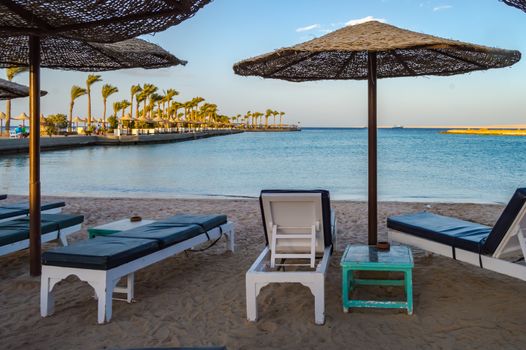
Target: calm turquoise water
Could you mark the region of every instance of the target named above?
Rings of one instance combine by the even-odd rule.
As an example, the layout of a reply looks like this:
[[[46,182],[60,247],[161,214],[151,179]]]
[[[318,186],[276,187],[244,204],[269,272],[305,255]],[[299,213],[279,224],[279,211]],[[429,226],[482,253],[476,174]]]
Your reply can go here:
[[[257,196],[260,190],[266,188],[328,188],[335,199],[367,199],[367,129],[305,129],[298,133],[247,133],[172,144],[145,145],[118,147],[100,147],[48,152],[42,153],[42,192],[47,195],[156,197],[227,196]],[[506,137],[443,135],[433,129],[383,129],[378,132],[379,194],[382,200],[478,202],[506,202],[517,187],[526,186],[526,138]],[[28,194],[28,157],[24,155],[0,157],[0,192],[11,194]]]

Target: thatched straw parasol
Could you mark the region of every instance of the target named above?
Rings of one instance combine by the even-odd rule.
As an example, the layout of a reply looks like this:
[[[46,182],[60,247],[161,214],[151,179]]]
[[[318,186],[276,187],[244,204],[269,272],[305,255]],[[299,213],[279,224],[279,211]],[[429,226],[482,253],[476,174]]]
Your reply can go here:
[[[153,69],[187,64],[187,62],[179,59],[159,46],[141,39],[130,39],[115,43],[96,43],[60,38],[46,37],[41,39],[41,67],[54,69],[84,71],[104,71],[139,67],[147,69]],[[29,52],[28,38],[24,36],[12,36],[0,40],[0,67],[21,66],[29,66],[28,56]]]
[[[0,33],[45,36],[55,36],[101,42],[112,42],[124,40],[148,33],[162,31],[191,17],[200,9],[210,2],[210,0],[119,0],[63,0],[59,1],[41,0],[24,1],[18,0],[3,0],[0,4]]]
[[[519,61],[521,52],[486,47],[409,31],[375,21],[346,27],[307,42],[242,61],[234,65],[235,74],[248,76],[252,75],[298,82],[316,80],[343,80],[348,79],[363,80],[368,79],[369,93],[369,122],[368,126],[369,148],[369,165],[368,169],[369,187],[369,244],[376,244],[377,238],[377,114],[376,90],[377,78],[386,78],[410,76],[433,75],[445,76],[495,68],[508,67]]]
[[[132,121],[133,119],[130,113],[126,113],[124,117],[121,118],[121,121]]]
[[[9,81],[8,80],[0,79],[0,100],[4,100],[25,97],[29,97],[29,88],[26,86]],[[48,94],[45,91],[41,91],[41,96]]]
[[[502,1],[506,4],[510,6],[512,6],[522,10],[525,12],[526,12],[526,0],[500,0]]]
[[[79,122],[85,123],[86,121],[87,120],[79,117],[80,116],[75,116],[77,117],[73,118],[72,122],[77,123],[81,123]]]
[[[40,126],[38,122],[40,111],[39,91],[40,87],[40,70],[41,58],[56,55],[70,58],[73,62],[77,52],[69,51],[66,56],[63,52],[45,51],[41,53],[41,38],[62,38],[98,42],[116,42],[132,38],[138,35],[159,31],[179,23],[192,16],[210,0],[84,0],[64,0],[60,1],[40,0],[3,0],[0,4],[0,29],[1,41],[7,41],[10,36],[28,36],[28,52],[30,72],[30,114],[33,121],[31,131],[29,148],[30,174],[30,273],[34,277],[41,274],[40,247],[41,243],[40,184]]]

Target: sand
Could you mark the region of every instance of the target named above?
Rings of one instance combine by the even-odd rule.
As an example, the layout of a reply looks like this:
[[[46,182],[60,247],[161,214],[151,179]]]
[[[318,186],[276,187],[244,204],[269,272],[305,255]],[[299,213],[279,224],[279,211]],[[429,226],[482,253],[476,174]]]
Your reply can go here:
[[[55,287],[56,308],[53,316],[41,318],[39,314],[39,279],[28,276],[28,250],[0,257],[0,349],[111,349],[137,347],[201,346],[225,345],[230,349],[411,349],[421,348],[440,349],[522,349],[526,343],[526,324],[525,282],[435,255],[427,256],[421,251],[415,250],[414,288],[415,312],[412,316],[397,310],[355,310],[348,314],[341,312],[341,281],[339,263],[345,243],[365,243],[367,219],[365,202],[333,202],[339,223],[339,245],[332,258],[326,282],[326,323],[323,327],[314,325],[313,298],[307,288],[294,284],[273,285],[263,289],[258,299],[260,320],[255,323],[246,321],[244,280],[246,271],[264,246],[258,202],[254,200],[203,200],[64,198],[68,204],[65,212],[85,214],[85,228],[71,239],[86,239],[86,228],[139,213],[143,218],[161,218],[181,212],[206,213],[226,213],[236,224],[237,252],[226,252],[224,241],[205,252],[182,254],[139,271],[136,275],[136,301],[131,304],[115,301],[113,307],[113,318],[109,324],[98,325],[96,321],[96,305],[91,288],[72,276]],[[500,213],[502,206],[473,204],[431,204],[431,211],[492,225]],[[380,203],[380,223],[389,215],[425,209],[426,203]],[[398,288],[376,288],[363,295],[395,298],[402,295]],[[387,237],[384,225],[380,232],[380,238]],[[44,249],[51,249],[56,244],[45,244]],[[10,201],[22,199],[13,196]]]

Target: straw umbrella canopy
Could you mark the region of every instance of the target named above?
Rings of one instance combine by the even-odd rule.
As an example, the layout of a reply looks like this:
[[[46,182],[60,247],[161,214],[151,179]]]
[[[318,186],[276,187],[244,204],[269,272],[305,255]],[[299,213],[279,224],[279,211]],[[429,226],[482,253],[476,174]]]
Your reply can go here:
[[[11,119],[15,120],[22,121],[23,125],[24,127],[25,125],[25,121],[30,120],[30,117],[25,114],[25,112],[22,112],[21,114]]]
[[[104,42],[116,42],[132,38],[139,35],[163,30],[179,23],[191,17],[211,0],[96,0],[65,0],[61,1],[39,0],[3,0],[0,4],[0,29],[1,41],[6,40],[8,36],[28,36],[28,52],[30,72],[30,112],[33,123],[31,130],[29,150],[30,170],[30,274],[34,276],[41,274],[40,249],[40,218],[40,126],[37,121],[40,110],[39,92],[40,88],[40,65],[42,57],[60,54],[59,52],[41,52],[41,38],[65,38],[85,41]],[[74,57],[75,51],[68,52],[70,58]]]
[[[29,88],[26,86],[9,81],[4,79],[0,79],[0,100],[15,99],[13,98],[28,97],[29,95]],[[48,93],[41,90],[41,97]]]
[[[377,78],[386,78],[431,75],[446,76],[509,66],[519,61],[521,56],[519,51],[498,49],[451,40],[401,29],[394,26],[374,21],[352,26],[348,26],[307,42],[242,61],[234,65],[235,74],[247,76],[259,76],[297,82],[317,80],[368,80],[368,107],[369,111],[368,134],[369,154],[368,177],[368,201],[369,217],[368,241],[371,246],[377,243],[377,110],[376,94]]]
[[[148,33],[162,31],[191,17],[200,9],[210,2],[210,0],[110,0],[63,0],[59,1],[43,0],[3,0],[0,5],[0,34],[19,34],[41,36],[54,36],[100,42],[115,42],[131,38]]]
[[[121,118],[121,121],[131,121],[133,120],[131,115],[130,113],[126,113],[124,117]]]
[[[86,121],[87,120],[79,117],[79,116],[75,116],[77,117],[73,118],[72,122],[77,123],[83,122],[84,124]]]
[[[81,71],[104,71],[131,68],[139,68],[154,69],[179,65],[184,65],[188,62],[179,59],[159,46],[141,39],[130,39],[115,43],[103,43],[87,42],[62,38],[46,37],[41,39],[41,61],[40,66],[44,68]],[[0,37],[0,67],[21,66],[27,67],[29,63],[28,58],[29,50],[28,39],[24,36],[12,36],[4,38]]]
[[[506,4],[510,6],[512,6],[522,10],[525,12],[526,12],[526,0],[500,0],[502,1]]]

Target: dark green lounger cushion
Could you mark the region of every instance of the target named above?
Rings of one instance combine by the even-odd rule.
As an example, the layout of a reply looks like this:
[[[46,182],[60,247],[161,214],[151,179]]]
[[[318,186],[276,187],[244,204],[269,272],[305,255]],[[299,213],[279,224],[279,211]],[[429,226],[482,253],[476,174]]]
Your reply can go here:
[[[25,217],[0,223],[0,246],[23,240],[29,238],[29,217]],[[84,221],[84,217],[80,215],[60,214],[41,214],[41,233],[44,234],[80,224]]]
[[[223,224],[227,223],[227,216],[225,215],[214,214],[208,215],[199,215],[181,214],[165,219],[159,222],[166,223],[181,224],[185,225],[189,224],[193,224],[201,226],[205,231],[207,231]]]
[[[48,210],[63,207],[65,206],[65,202],[61,201],[59,202],[49,202],[41,203],[41,211]],[[25,209],[29,212],[29,202],[27,201],[22,201],[24,202],[12,203],[4,205],[4,207],[8,208]]]
[[[0,207],[0,220],[16,217],[29,214],[29,202],[25,201],[25,202],[14,203],[6,204]],[[46,210],[58,208],[65,206],[65,202],[50,202],[41,204],[41,210]]]
[[[27,215],[28,211],[24,209],[16,208],[12,208],[0,207],[0,220],[6,219],[19,216]]]
[[[98,236],[93,239],[86,240],[67,246],[54,249],[43,253],[42,258],[42,264],[47,265],[80,268],[102,270],[107,270],[124,264],[149,254],[159,249],[159,245],[156,240],[146,239],[140,239],[106,236]]]
[[[204,233],[204,231],[199,225],[188,225],[174,224],[163,222],[157,222],[132,229],[112,234],[112,237],[140,238],[143,239],[153,239],[157,241],[162,249],[163,248],[173,245],[192,238]]]
[[[27,239],[29,235],[27,230],[23,230],[15,228],[0,228],[0,246],[2,246],[20,241]]]

